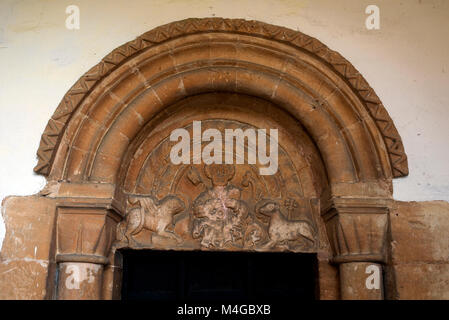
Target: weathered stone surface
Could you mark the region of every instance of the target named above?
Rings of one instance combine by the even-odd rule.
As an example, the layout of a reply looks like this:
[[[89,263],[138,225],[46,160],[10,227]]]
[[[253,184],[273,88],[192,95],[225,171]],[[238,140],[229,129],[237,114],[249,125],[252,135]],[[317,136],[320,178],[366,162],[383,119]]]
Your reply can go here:
[[[340,291],[340,284],[338,267],[329,263],[329,255],[325,253],[318,253],[318,277],[319,293],[318,295],[320,300],[337,300],[341,298]]]
[[[96,203],[85,203],[74,197],[71,202],[58,203],[56,225],[56,260],[59,264],[57,298],[63,300],[83,300],[102,299],[103,289],[103,273],[104,267],[108,262],[110,248],[115,238],[117,222],[121,220],[121,216],[111,209],[110,203],[104,203],[104,199],[98,199]],[[112,277],[111,281],[116,280]]]
[[[66,95],[44,134],[38,154],[40,161],[35,171],[49,175],[51,180],[93,181],[115,183],[122,158],[129,144],[136,139],[142,125],[152,120],[155,115],[173,103],[194,94],[222,91],[251,95],[267,99],[287,111],[304,126],[317,145],[325,163],[332,183],[370,181],[408,174],[406,159],[400,138],[382,105],[372,90],[348,62],[317,41],[294,31],[255,22],[256,28],[251,23],[239,20],[199,19],[174,23],[164,31],[164,39],[150,44],[142,39],[149,35],[161,36],[157,31],[147,33],[143,38],[122,46],[80,80],[73,90]],[[329,99],[329,92],[348,97],[344,99]],[[53,127],[54,118],[67,125]],[[275,31],[291,34],[288,40]],[[128,60],[122,58],[132,53]],[[306,54],[298,46],[310,52]],[[344,81],[347,76],[353,81]],[[79,93],[80,87],[86,90]]]
[[[392,239],[391,245],[393,264],[420,262],[421,263],[449,263],[449,203],[442,201],[433,201],[429,202],[396,202],[390,215]]]
[[[386,244],[388,225],[388,215],[389,199],[385,199],[377,198],[373,199],[367,198],[338,198],[333,200],[333,204],[327,211],[323,212],[323,218],[326,224],[327,232],[334,254],[333,261],[339,263],[356,262],[385,262],[387,258],[386,253],[387,248]]]
[[[63,262],[65,263],[60,263],[59,269],[58,290],[58,299],[63,300],[97,300],[101,299],[102,287],[103,266],[98,264],[88,263],[68,262],[70,263]]]
[[[55,200],[34,196],[28,197],[9,197],[4,200],[2,206],[2,212],[6,227],[6,233],[0,257],[0,299],[44,299],[47,294],[47,278],[50,265],[53,259],[51,253],[54,247],[53,234],[55,211]]]
[[[121,298],[122,280],[122,275],[123,261],[121,253],[117,251],[118,252],[113,253],[111,259],[110,263],[104,268],[103,274],[103,278],[102,299],[107,300],[118,300]]]
[[[442,201],[430,201],[428,202],[396,202],[390,214],[391,228],[391,260],[388,270],[392,273],[389,277],[391,290],[395,295],[389,298],[402,299],[449,299],[449,203]]]
[[[402,264],[393,265],[393,270],[395,274],[397,298],[405,300],[449,300],[449,263],[400,263]]]
[[[121,217],[106,208],[100,204],[92,205],[74,202],[72,203],[66,203],[58,205],[57,228],[56,236],[57,238],[57,257],[64,261],[68,261],[62,256],[89,256],[96,257],[102,261],[106,261],[109,254],[110,247],[115,238],[115,230],[117,222]],[[94,262],[89,259],[87,262]],[[82,259],[76,261],[83,261]]]
[[[162,26],[146,33],[140,37],[116,49],[103,59],[100,64],[92,68],[82,77],[78,81],[66,95],[49,122],[42,138],[40,147],[38,151],[39,162],[35,169],[36,172],[47,175],[52,171],[52,160],[57,148],[56,141],[61,141],[52,137],[63,134],[63,129],[68,119],[67,115],[72,113],[93,87],[123,65],[123,61],[132,55],[153,51],[157,54],[161,54],[161,50],[182,46],[182,42],[198,33],[203,33],[199,41],[208,45],[207,52],[211,52],[217,58],[229,57],[234,60],[244,60],[245,55],[240,51],[236,55],[235,46],[228,46],[224,49],[216,50],[209,45],[210,38],[205,37],[204,33],[213,33],[219,31],[226,34],[228,42],[231,34],[235,33],[242,37],[254,37],[255,41],[270,42],[266,39],[276,42],[277,47],[287,44],[292,48],[301,48],[309,53],[309,57],[321,59],[328,63],[340,77],[352,85],[352,90],[363,97],[363,104],[367,106],[367,111],[375,120],[385,140],[385,145],[389,152],[388,157],[392,167],[392,175],[397,176],[404,176],[408,174],[407,159],[399,136],[395,127],[379,99],[372,89],[350,63],[339,54],[331,50],[317,40],[299,32],[255,21],[248,21],[236,19],[207,18],[209,19],[187,19]],[[258,51],[250,51],[247,57],[262,65],[273,65]],[[207,59],[194,51],[192,55],[202,61]],[[131,70],[135,73],[136,64],[128,63],[134,66]],[[182,59],[176,57],[177,64],[181,63]],[[284,68],[283,63],[277,68]],[[190,45],[191,41],[185,41]]]
[[[3,201],[2,210],[6,227],[6,232],[1,253],[1,257],[3,261],[11,259],[32,259],[48,261],[50,257],[50,248],[53,242],[52,239],[55,211],[55,201],[47,198],[35,196],[27,197],[8,197]]]
[[[341,298],[345,300],[379,300],[383,299],[384,294],[382,274],[382,266],[374,263],[358,262],[351,262],[349,263],[344,263],[340,264],[340,282]]]
[[[392,199],[392,178],[408,174],[407,160],[400,137],[379,99],[363,78],[346,60],[317,41],[298,32],[253,21],[218,19],[190,19],[160,27],[117,49],[80,79],[64,98],[45,130],[38,153],[39,161],[35,171],[48,176],[48,183],[39,196],[7,198],[4,203],[4,217],[7,229],[0,262],[0,298],[114,299],[120,297],[121,267],[118,249],[149,249],[255,251],[285,251],[317,253],[318,297],[325,299],[382,299],[386,290],[395,298],[448,298],[449,204],[443,202],[425,203],[395,203]],[[270,177],[257,174],[261,163],[209,166],[201,162],[177,165],[170,162],[170,132],[181,127],[191,133],[193,121],[204,121],[204,129],[262,129],[275,128],[279,130],[279,171]],[[367,288],[368,271],[372,267],[387,271],[386,287]]]
[[[48,261],[42,260],[35,260],[28,258],[13,260],[4,260],[0,262],[0,300],[41,300],[47,298],[47,287]]]

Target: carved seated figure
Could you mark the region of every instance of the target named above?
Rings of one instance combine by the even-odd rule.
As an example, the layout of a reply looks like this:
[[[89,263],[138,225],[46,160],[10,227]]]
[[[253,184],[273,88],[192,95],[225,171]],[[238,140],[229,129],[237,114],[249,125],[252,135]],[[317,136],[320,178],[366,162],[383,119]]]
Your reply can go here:
[[[225,209],[223,208],[219,199],[215,198],[206,200],[202,205],[197,205],[194,212],[195,216],[194,225],[192,234],[194,238],[198,238],[202,237],[201,242],[201,246],[207,247],[222,246],[223,240],[223,229],[224,225]]]
[[[212,181],[212,186],[198,196],[195,200],[193,206],[193,230],[192,234],[193,238],[201,238],[201,245],[204,247],[214,247],[219,248],[236,245],[241,247],[243,244],[242,240],[245,226],[245,220],[248,215],[248,210],[246,204],[240,199],[241,195],[241,190],[229,183],[235,172],[234,166],[224,165],[209,165],[204,168],[205,174]]]
[[[248,213],[248,208],[245,202],[241,200],[237,200],[232,198],[230,198],[225,201],[225,205],[228,210],[228,214],[227,216],[228,220],[225,229],[225,236],[233,243],[237,243],[243,240],[244,234],[247,224]]]

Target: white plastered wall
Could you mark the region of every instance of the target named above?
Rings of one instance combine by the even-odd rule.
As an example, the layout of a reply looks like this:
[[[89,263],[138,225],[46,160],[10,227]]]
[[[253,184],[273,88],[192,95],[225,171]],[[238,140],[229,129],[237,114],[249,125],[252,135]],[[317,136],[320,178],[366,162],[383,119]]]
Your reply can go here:
[[[410,177],[394,180],[394,196],[398,201],[449,200],[449,126],[447,122],[449,115],[449,1],[443,0],[312,0],[227,0],[223,1],[201,0],[70,0],[0,0],[0,200],[9,195],[26,195],[38,192],[45,184],[45,178],[33,174],[40,137],[50,117],[65,93],[79,77],[113,49],[149,30],[162,24],[191,17],[220,17],[254,19],[299,30],[318,39],[347,58],[364,76],[380,97],[392,118],[403,140],[409,160]],[[365,26],[365,9],[370,3],[380,7],[380,30],[367,30]],[[80,30],[67,30],[65,8],[70,5],[79,5],[81,21]],[[0,245],[5,232],[3,222],[0,217]]]

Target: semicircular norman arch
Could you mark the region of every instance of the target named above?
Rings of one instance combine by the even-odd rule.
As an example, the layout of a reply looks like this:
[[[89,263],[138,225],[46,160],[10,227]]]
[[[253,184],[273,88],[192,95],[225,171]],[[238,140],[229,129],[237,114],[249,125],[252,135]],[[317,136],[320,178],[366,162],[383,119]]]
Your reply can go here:
[[[189,19],[159,27],[116,49],[82,77],[68,92],[47,125],[38,152],[39,162],[34,171],[47,176],[50,180],[89,181],[116,183],[121,163],[128,148],[145,124],[168,106],[189,96],[213,92],[227,92],[254,96],[270,101],[289,114],[301,124],[318,148],[331,183],[363,182],[390,179],[408,174],[407,161],[399,134],[378,97],[352,65],[337,53],[329,49],[317,40],[295,31],[254,21],[212,18],[208,19]]]
[[[49,183],[40,195],[65,199],[57,205],[55,259],[62,268],[81,262],[91,264],[99,271],[106,265],[104,281],[101,272],[92,285],[95,298],[100,298],[99,288],[115,287],[112,267],[115,251],[121,248],[204,249],[316,252],[320,265],[320,281],[337,281],[330,262],[343,264],[339,272],[342,298],[382,296],[382,290],[355,294],[353,289],[365,281],[365,273],[358,273],[366,262],[380,264],[387,262],[388,214],[391,203],[391,179],[408,175],[407,159],[400,136],[383,105],[373,90],[349,62],[317,40],[299,32],[259,22],[234,19],[209,18],[178,21],[154,29],[116,49],[79,79],[63,98],[42,135],[35,172],[47,176]],[[277,128],[279,132],[279,171],[270,178],[258,174],[258,164],[239,164],[234,166],[176,165],[168,161],[172,143],[169,138],[172,129],[183,128],[192,133],[193,120],[204,121],[204,128],[215,128],[222,133],[228,128],[259,129]],[[72,291],[62,288],[58,297],[74,297]],[[59,271],[59,283],[65,283],[65,272]],[[273,220],[279,229],[270,227]]]

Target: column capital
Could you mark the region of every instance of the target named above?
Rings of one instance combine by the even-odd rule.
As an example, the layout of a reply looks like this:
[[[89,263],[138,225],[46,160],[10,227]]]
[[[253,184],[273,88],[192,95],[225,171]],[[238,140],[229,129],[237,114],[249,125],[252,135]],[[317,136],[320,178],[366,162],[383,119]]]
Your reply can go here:
[[[391,203],[391,199],[379,198],[334,198],[327,207],[321,212],[326,225],[326,229],[334,255],[333,263],[359,262],[369,262],[384,263],[386,260],[386,248],[388,224],[388,214]]]
[[[100,202],[82,201],[76,198],[76,201],[65,201],[58,203],[57,207],[56,224],[56,262],[75,262],[86,263],[107,264],[110,249],[115,237],[117,223],[122,219],[121,215],[118,210],[114,208],[109,201]]]

